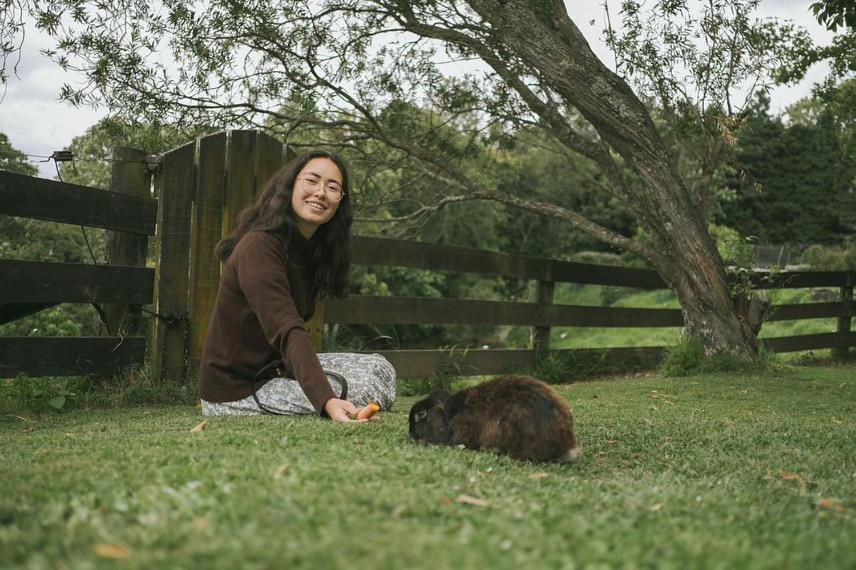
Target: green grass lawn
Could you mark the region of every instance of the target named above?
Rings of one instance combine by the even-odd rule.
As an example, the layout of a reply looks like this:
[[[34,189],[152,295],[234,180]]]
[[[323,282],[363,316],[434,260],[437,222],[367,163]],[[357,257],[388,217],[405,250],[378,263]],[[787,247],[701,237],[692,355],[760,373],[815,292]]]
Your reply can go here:
[[[572,401],[584,454],[573,466],[526,464],[485,453],[412,445],[406,437],[407,411],[416,398],[402,398],[378,425],[337,425],[315,418],[210,418],[206,431],[190,433],[203,418],[193,406],[78,409],[38,415],[6,408],[0,424],[0,567],[43,568],[579,568],[854,568],[856,560],[856,366],[781,368],[775,372],[667,378],[655,374],[584,382],[557,388]]]

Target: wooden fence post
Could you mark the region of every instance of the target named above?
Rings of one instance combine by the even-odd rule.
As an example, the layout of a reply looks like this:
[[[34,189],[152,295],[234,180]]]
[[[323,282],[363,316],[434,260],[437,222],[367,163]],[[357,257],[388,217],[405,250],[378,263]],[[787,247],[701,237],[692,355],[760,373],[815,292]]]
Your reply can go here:
[[[195,141],[164,154],[157,174],[158,208],[157,237],[159,248],[155,279],[155,305],[156,319],[151,361],[155,375],[160,379],[185,380],[187,372],[190,342],[189,333],[188,296],[189,266],[192,203],[195,190],[195,171],[194,158],[196,145]]]
[[[216,133],[199,139],[196,154],[197,176],[192,218],[190,286],[190,333],[189,362],[194,366],[198,365],[216,297],[221,266],[220,260],[214,257],[214,249],[218,241],[235,231],[237,215],[251,203],[264,185],[283,164],[284,148],[282,143],[260,131],[248,130]]]
[[[852,314],[853,306],[854,282],[856,282],[856,271],[848,271],[845,285],[840,289],[841,301],[843,305],[844,314],[838,317],[838,322],[837,333],[848,338],[851,331]],[[833,348],[832,353],[833,357],[845,357],[849,354],[850,344],[846,343],[842,346]]]
[[[220,272],[220,261],[214,254],[215,247],[223,235],[223,215],[226,179],[226,159],[227,135],[225,131],[199,138],[197,142],[196,163],[197,172],[194,203],[192,211],[189,295],[190,336],[189,359],[194,368],[198,366],[204,340],[217,294]]]
[[[550,346],[550,336],[551,328],[548,326],[536,326],[532,328],[530,345],[532,349],[536,352],[539,357],[548,351]],[[536,297],[536,302],[545,308],[552,305],[554,296],[555,287],[555,283],[551,281],[539,281],[537,286]]]
[[[110,191],[146,198],[151,196],[151,177],[147,170],[145,162],[146,153],[140,150],[126,147],[113,148]],[[146,266],[148,235],[139,234],[106,230],[106,261],[108,265]],[[104,308],[110,335],[128,336],[142,334],[146,328],[139,305],[107,304]]]

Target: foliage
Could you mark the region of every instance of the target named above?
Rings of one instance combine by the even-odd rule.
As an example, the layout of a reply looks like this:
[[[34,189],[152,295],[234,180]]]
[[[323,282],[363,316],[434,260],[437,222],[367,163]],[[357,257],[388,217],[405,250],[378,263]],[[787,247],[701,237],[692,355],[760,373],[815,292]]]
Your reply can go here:
[[[14,148],[8,138],[4,133],[0,133],[0,170],[6,170],[15,173],[23,174],[31,176],[35,176],[38,171],[37,167],[29,162],[27,156],[22,152]]]
[[[829,45],[815,45],[811,40],[798,42],[790,46],[791,55],[775,74],[779,83],[792,84],[802,80],[813,65],[819,62],[827,62],[831,68],[827,78],[816,86],[816,91],[821,95],[833,92],[836,84],[847,79],[853,79],[856,72],[856,9],[849,0],[825,0],[820,2],[813,2],[810,7],[817,20],[829,30],[836,33]]]
[[[706,355],[701,342],[697,339],[690,339],[682,336],[677,345],[669,350],[660,370],[666,376],[678,377],[696,374],[705,374],[727,372],[761,372],[766,370],[775,371],[779,369],[780,365],[774,353],[762,350],[760,358],[751,361],[727,354]]]
[[[179,404],[194,405],[198,400],[196,386],[192,383],[163,382],[155,378],[147,368],[136,366],[110,377],[87,376],[34,378],[22,375],[12,379],[0,380],[0,411],[36,414],[97,408],[104,409],[120,409],[135,406],[170,405]]]
[[[65,382],[58,384],[42,378],[33,378],[23,375],[14,379],[6,380],[0,380],[0,393],[4,402],[4,408],[36,413],[59,411],[72,406],[68,405],[75,400],[76,393],[72,391],[74,387]]]
[[[856,241],[842,246],[831,246],[813,245],[807,248],[803,253],[801,258],[802,262],[809,265],[814,269],[818,270],[833,271],[856,270]]]
[[[620,25],[607,15],[609,24],[605,34],[607,43],[614,53],[618,72],[629,79],[640,92],[651,98],[650,106],[661,133],[675,155],[674,164],[694,194],[698,194],[708,217],[716,211],[723,172],[733,156],[736,130],[750,110],[753,97],[769,90],[775,81],[769,70],[790,63],[794,56],[789,47],[809,41],[806,32],[792,23],[752,17],[760,0],[705,2],[686,0],[659,0],[652,3],[632,0],[620,3]]]
[[[813,2],[810,7],[818,22],[824,25],[830,30],[835,31],[840,27],[845,27],[856,28],[856,7],[848,0],[823,0],[825,1]]]
[[[762,243],[835,243],[856,230],[853,208],[856,204],[851,190],[856,179],[856,165],[845,148],[847,136],[830,108],[820,100],[806,101],[791,110],[790,121],[786,124],[782,118],[769,115],[769,99],[761,97],[738,133],[739,143],[734,175],[728,181],[734,192],[733,199],[722,204],[722,212],[718,221],[735,229],[741,234],[755,236]]]
[[[133,119],[129,120],[121,119],[114,115],[100,120],[83,134],[73,139],[69,148],[73,152],[75,159],[71,166],[63,168],[62,174],[63,180],[76,184],[98,188],[109,189],[111,180],[112,156],[113,149],[119,147],[129,147],[141,150],[153,155],[159,155],[212,130],[198,125],[183,128],[164,124],[159,121],[143,123]]]
[[[856,371],[852,365],[666,378],[660,376],[606,379],[556,388],[572,405],[584,455],[572,466],[538,465],[462,449],[413,445],[407,438],[407,414],[416,398],[403,398],[374,425],[344,427],[315,417],[210,417],[204,432],[190,433],[203,417],[191,406],[152,406],[34,415],[20,411],[0,416],[0,455],[5,459],[0,487],[0,566],[14,568],[162,567],[415,568],[791,568],[850,568],[856,565],[852,489]],[[459,500],[467,495],[487,502],[482,508]]]
[[[198,10],[169,0],[162,6],[127,0],[114,6],[73,0],[51,0],[37,5],[38,26],[61,40],[52,56],[65,68],[83,70],[90,81],[81,87],[66,86],[62,96],[72,102],[99,101],[129,117],[163,117],[188,123],[259,125],[300,144],[311,134],[320,142],[351,151],[376,167],[370,176],[383,180],[388,169],[414,171],[403,182],[426,179],[435,190],[402,211],[431,215],[431,204],[454,192],[462,199],[495,199],[544,216],[545,212],[616,246],[637,245],[619,237],[630,221],[624,217],[613,232],[599,232],[601,217],[584,211],[585,223],[577,217],[569,187],[546,190],[548,209],[530,193],[521,201],[504,200],[509,187],[498,187],[493,173],[503,163],[504,151],[524,140],[535,125],[549,134],[549,147],[560,150],[556,159],[575,153],[588,157],[591,164],[580,170],[586,190],[598,189],[601,204],[621,203],[638,217],[639,201],[629,198],[638,192],[644,196],[644,176],[625,153],[623,165],[602,151],[611,144],[618,155],[625,152],[578,98],[550,76],[553,62],[534,57],[540,50],[523,50],[504,27],[515,18],[530,18],[550,30],[578,30],[559,3],[505,3],[499,8],[482,3],[417,2],[327,2],[323,8],[300,2],[268,3],[250,0]],[[681,172],[692,179],[692,192],[706,195],[728,148],[734,118],[729,93],[741,85],[760,88],[769,83],[768,68],[786,55],[781,45],[801,36],[791,25],[751,20],[757,0],[733,0],[702,5],[703,16],[694,18],[687,2],[657,2],[648,21],[642,20],[639,2],[622,3],[622,26],[609,29],[608,37],[617,54],[621,73],[635,82],[666,123],[672,143],[689,142],[678,161]],[[479,59],[491,72],[450,75],[437,59],[445,57]],[[156,53],[167,46],[180,66],[174,74]],[[615,85],[613,94],[640,103],[628,90]],[[523,217],[515,230],[532,230],[531,217]],[[462,134],[449,138],[447,126],[453,126]]]

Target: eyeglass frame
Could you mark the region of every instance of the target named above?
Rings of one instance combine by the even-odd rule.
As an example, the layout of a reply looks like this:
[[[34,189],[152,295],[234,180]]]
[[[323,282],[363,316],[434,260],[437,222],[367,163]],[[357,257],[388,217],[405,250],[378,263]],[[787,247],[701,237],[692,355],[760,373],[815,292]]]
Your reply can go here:
[[[319,177],[317,182],[313,184],[305,178],[312,175],[304,175],[296,178],[301,182],[301,189],[307,194],[316,192],[318,187],[323,187],[325,194],[329,197],[330,193],[328,191],[327,184],[321,186],[322,179]],[[339,188],[340,193],[338,198],[333,198],[332,201],[339,202],[344,198],[347,193],[343,187],[337,181],[333,181]],[[313,187],[310,191],[306,189],[306,185]]]

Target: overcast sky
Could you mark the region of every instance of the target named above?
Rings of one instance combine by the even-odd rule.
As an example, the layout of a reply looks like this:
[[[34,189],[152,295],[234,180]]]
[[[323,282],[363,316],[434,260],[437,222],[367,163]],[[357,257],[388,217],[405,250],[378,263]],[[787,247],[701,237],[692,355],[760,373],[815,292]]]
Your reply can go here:
[[[5,98],[0,105],[0,131],[6,134],[14,147],[28,154],[46,156],[69,145],[73,137],[80,135],[107,113],[105,109],[74,108],[57,99],[63,83],[74,83],[80,80],[66,75],[54,64],[40,54],[39,50],[53,46],[50,40],[29,30],[16,77],[10,77]],[[613,60],[600,37],[604,25],[604,16],[600,1],[583,1],[565,0],[572,18],[585,34],[596,54],[612,68]],[[763,0],[757,15],[762,18],[773,17],[792,20],[807,29],[818,42],[827,43],[832,35],[816,23],[809,10],[810,0]],[[816,65],[798,86],[777,88],[772,94],[772,111],[777,112],[810,93],[811,85],[825,76],[826,68]],[[55,172],[52,163],[39,164],[42,176],[53,177]],[[609,0],[613,15],[617,13],[618,0]]]

